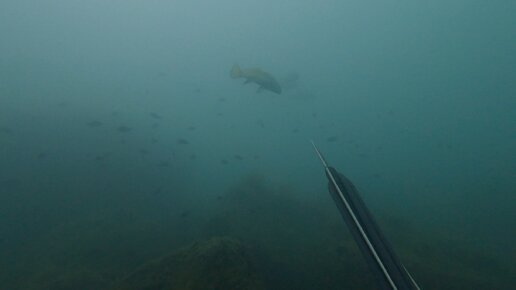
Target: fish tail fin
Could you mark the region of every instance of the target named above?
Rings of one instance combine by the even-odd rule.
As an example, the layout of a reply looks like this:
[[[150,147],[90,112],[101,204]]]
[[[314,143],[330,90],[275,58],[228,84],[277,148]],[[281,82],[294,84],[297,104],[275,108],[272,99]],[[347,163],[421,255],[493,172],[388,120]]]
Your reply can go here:
[[[238,64],[234,64],[230,72],[231,79],[232,78],[238,78],[242,77],[242,72]]]

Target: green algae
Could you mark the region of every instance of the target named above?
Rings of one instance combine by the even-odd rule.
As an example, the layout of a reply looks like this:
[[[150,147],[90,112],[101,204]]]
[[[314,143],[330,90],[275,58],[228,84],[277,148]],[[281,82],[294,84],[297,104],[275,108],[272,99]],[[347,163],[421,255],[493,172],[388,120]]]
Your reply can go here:
[[[174,253],[147,263],[123,280],[114,290],[132,290],[143,289],[164,290],[168,289],[187,290],[211,290],[236,289],[260,290],[265,288],[256,271],[246,250],[240,242],[234,239],[225,237],[215,237],[206,241],[196,242]]]

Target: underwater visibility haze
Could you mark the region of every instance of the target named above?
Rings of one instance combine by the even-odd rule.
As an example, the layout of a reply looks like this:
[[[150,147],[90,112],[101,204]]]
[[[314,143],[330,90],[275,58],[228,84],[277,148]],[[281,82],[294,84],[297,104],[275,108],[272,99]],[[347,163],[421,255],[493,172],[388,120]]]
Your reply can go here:
[[[329,193],[328,181],[309,140],[313,140],[329,163],[352,181],[397,255],[422,289],[515,289],[516,280],[516,72],[516,1],[505,1],[280,1],[50,0],[2,0],[0,8],[0,289],[377,289],[372,276]]]

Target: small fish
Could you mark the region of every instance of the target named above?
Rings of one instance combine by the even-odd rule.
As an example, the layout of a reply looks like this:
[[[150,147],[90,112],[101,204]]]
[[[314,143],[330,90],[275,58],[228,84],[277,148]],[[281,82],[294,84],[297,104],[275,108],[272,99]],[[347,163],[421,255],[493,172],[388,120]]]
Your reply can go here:
[[[331,136],[327,138],[326,141],[329,142],[336,142],[338,139],[339,138],[335,136]]]
[[[159,124],[157,123],[153,123],[152,126],[153,129],[157,129],[159,126]]]
[[[298,133],[299,131],[299,129],[298,128],[294,128],[292,131],[292,133]]]
[[[110,153],[102,153],[104,154],[97,155],[95,158],[95,160],[99,162],[103,161],[107,159],[108,156],[109,158]]]
[[[37,159],[41,159],[40,160],[45,158],[47,157],[47,153],[43,152],[41,152],[37,154]]]
[[[196,129],[196,127],[194,126],[189,126],[187,129],[190,131],[195,131]]]
[[[234,157],[235,159],[240,161],[244,159],[241,155],[237,154],[235,154]]]
[[[68,102],[64,101],[60,102],[57,104],[58,107],[63,108],[68,107],[69,103],[68,105]]]
[[[218,102],[226,102],[226,98],[221,97],[221,98],[218,99]]]
[[[93,120],[93,121],[87,123],[88,126],[92,128],[94,128],[99,127],[103,125],[103,123],[97,120]]]
[[[177,143],[183,145],[191,144],[190,143],[188,140],[181,138],[177,140]]]
[[[189,156],[190,160],[194,160],[198,157],[194,154],[192,154]]]
[[[19,187],[22,183],[23,182],[19,179],[13,178],[9,178],[3,181],[2,181],[1,185],[9,189],[13,189]]]
[[[122,125],[118,127],[117,130],[118,132],[123,133],[127,133],[133,130],[131,129],[133,128],[123,125]]]
[[[236,63],[232,68],[230,72],[230,76],[234,79],[239,78],[245,78],[245,84],[250,83],[254,83],[259,86],[256,92],[260,92],[263,90],[267,90],[273,92],[277,94],[281,94],[282,90],[281,86],[275,78],[270,74],[258,68],[242,69]]]
[[[11,129],[7,127],[0,127],[0,133],[8,135],[11,135],[13,133],[12,129]]]
[[[158,162],[158,166],[161,167],[166,167],[170,166],[170,162],[168,161],[163,161],[159,163]]]
[[[221,162],[222,164],[227,165],[228,163],[228,161],[226,159],[222,159]]]
[[[149,152],[145,149],[141,148],[143,149],[139,149],[138,152],[142,155],[144,156],[148,154]]]
[[[152,112],[148,114],[153,118],[157,120],[161,120],[162,118],[160,115],[154,112]]]
[[[188,210],[184,211],[183,211],[180,216],[182,217],[180,218],[185,218],[189,216],[190,215],[190,211]]]
[[[105,158],[105,156],[99,155],[98,154],[95,158],[96,161],[103,161]]]

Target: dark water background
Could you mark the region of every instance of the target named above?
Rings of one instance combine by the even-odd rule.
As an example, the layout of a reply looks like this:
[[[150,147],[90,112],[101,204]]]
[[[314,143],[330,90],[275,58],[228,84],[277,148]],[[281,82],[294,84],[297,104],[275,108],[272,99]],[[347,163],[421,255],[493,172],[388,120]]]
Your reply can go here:
[[[516,203],[516,1],[434,1],[430,2],[340,1],[63,1],[5,0],[0,2],[0,289],[107,289],[150,259],[164,255],[197,240],[222,235],[238,238],[260,257],[257,266],[271,289],[330,289],[371,287],[369,274],[354,246],[327,192],[325,176],[308,141],[313,138],[332,164],[354,181],[406,266],[424,289],[511,289],[515,283]],[[277,77],[285,91],[280,95],[255,91],[257,86],[229,78],[229,70],[235,62],[245,67],[260,67]]]

